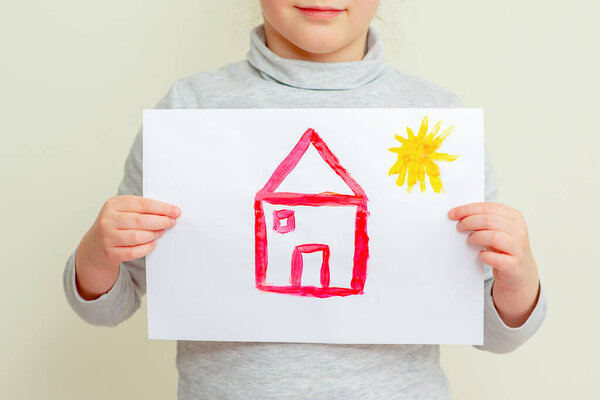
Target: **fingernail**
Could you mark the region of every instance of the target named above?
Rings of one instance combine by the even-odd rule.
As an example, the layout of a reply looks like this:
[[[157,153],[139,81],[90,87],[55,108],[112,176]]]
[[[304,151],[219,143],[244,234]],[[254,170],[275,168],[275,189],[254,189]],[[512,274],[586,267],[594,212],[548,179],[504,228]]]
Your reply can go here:
[[[176,207],[174,212],[175,212],[176,217],[179,217],[181,215],[182,211],[178,208]]]
[[[456,212],[454,208],[453,208],[449,210],[448,214],[449,218],[454,218],[456,214]]]

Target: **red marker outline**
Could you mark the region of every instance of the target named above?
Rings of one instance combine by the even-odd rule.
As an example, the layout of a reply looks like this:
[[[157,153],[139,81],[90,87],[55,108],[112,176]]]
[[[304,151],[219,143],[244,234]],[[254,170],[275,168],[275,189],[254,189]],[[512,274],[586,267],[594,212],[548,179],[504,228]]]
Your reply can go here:
[[[254,200],[255,218],[255,275],[256,287],[262,291],[323,298],[334,296],[362,295],[366,279],[367,261],[369,254],[367,228],[368,211],[367,206],[368,199],[364,191],[343,166],[318,134],[310,127],[303,135],[285,159],[279,164],[266,184],[256,195]],[[269,285],[265,282],[268,263],[267,250],[267,233],[263,202],[276,205],[327,206],[356,206],[354,250],[352,279],[348,288],[338,287],[329,287],[329,246],[322,244],[304,244],[295,247],[292,254],[290,286]],[[316,194],[281,192],[274,192],[296,166],[311,144],[315,147],[321,157],[347,185],[354,194],[350,195],[327,192]],[[302,262],[302,253],[323,251],[323,263],[321,269],[321,287],[301,286]]]
[[[295,218],[293,210],[283,209],[285,210],[275,210],[273,213],[273,230],[280,233],[284,233],[293,232],[295,229]],[[281,225],[281,220],[287,220],[286,225]]]

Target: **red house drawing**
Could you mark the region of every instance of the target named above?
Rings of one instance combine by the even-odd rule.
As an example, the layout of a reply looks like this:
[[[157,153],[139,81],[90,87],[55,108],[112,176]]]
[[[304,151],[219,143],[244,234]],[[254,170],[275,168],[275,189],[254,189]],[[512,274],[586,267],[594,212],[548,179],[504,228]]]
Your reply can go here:
[[[367,196],[361,187],[349,174],[319,135],[312,129],[308,129],[287,156],[278,166],[263,188],[257,192],[254,202],[255,216],[255,276],[257,289],[262,291],[323,298],[334,296],[345,296],[363,293],[366,277],[368,253],[367,217]],[[266,283],[268,260],[267,228],[263,203],[281,206],[344,207],[356,207],[352,276],[348,278],[348,287],[329,287],[330,269],[329,263],[330,247],[327,243],[309,243],[297,245],[290,249],[290,274],[289,285],[272,285]],[[325,192],[315,194],[287,192],[275,192],[279,186],[290,172],[295,168],[311,144],[328,165],[345,183],[354,194],[344,194]],[[322,263],[320,269],[320,286],[302,285],[303,254],[317,252],[322,253]],[[275,210],[272,229],[277,233],[282,234],[294,231],[296,224],[294,210]],[[287,222],[283,226],[282,221]]]

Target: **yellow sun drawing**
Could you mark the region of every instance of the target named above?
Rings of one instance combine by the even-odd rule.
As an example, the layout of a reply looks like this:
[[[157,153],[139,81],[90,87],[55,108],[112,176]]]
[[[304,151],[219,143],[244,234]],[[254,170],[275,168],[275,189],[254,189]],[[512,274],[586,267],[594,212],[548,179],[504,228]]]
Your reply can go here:
[[[454,161],[459,155],[450,155],[446,153],[439,153],[435,151],[442,145],[445,138],[450,134],[454,127],[454,124],[444,131],[438,136],[436,136],[441,126],[441,121],[436,124],[428,135],[428,117],[426,116],[422,122],[418,133],[416,137],[410,127],[407,127],[408,139],[395,134],[395,138],[402,144],[401,147],[393,147],[388,150],[394,153],[398,153],[398,157],[396,163],[389,169],[389,175],[399,174],[396,183],[399,186],[403,186],[406,179],[407,183],[407,191],[410,193],[418,179],[421,191],[425,192],[426,187],[425,178],[425,173],[429,177],[430,183],[434,191],[437,193],[444,191],[441,180],[439,168],[434,161]]]

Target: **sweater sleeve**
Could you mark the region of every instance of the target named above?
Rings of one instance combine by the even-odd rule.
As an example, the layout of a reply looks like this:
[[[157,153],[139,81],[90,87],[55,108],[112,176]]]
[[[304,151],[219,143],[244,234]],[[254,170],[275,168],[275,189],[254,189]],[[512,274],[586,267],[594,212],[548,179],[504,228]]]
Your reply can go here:
[[[495,306],[491,292],[492,286],[494,280],[491,266],[484,264],[485,271],[484,292],[484,345],[474,345],[475,348],[496,353],[507,353],[513,351],[534,335],[544,320],[547,306],[547,301],[544,286],[540,281],[540,290],[538,300],[534,309],[526,321],[520,327],[509,327],[502,320]],[[489,202],[493,202],[497,201],[497,190],[491,165],[487,149],[485,149],[485,199]]]
[[[115,326],[129,318],[140,306],[141,297],[146,291],[145,268],[145,256],[120,264],[118,278],[111,289],[94,300],[86,300],[81,297],[76,288],[75,256],[78,249],[78,245],[68,258],[63,273],[63,288],[68,302],[77,315],[90,324],[108,326]],[[142,158],[143,128],[139,128],[124,164],[124,174],[117,191],[117,195],[128,195],[143,196],[143,169]],[[154,108],[159,109],[177,108],[176,103],[176,95],[177,81],[170,88],[167,93],[157,104]]]

